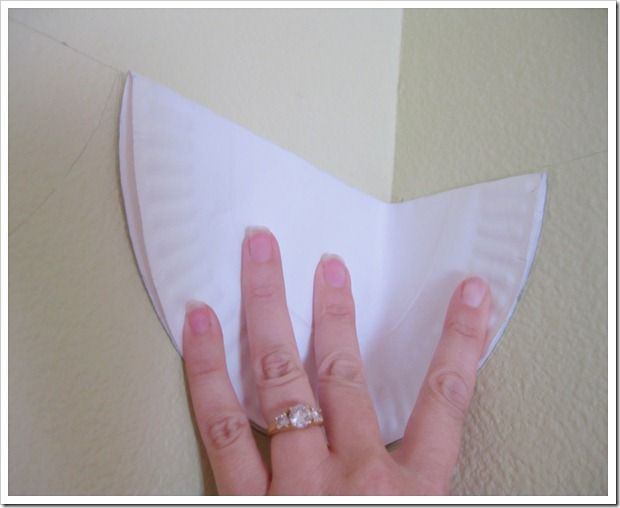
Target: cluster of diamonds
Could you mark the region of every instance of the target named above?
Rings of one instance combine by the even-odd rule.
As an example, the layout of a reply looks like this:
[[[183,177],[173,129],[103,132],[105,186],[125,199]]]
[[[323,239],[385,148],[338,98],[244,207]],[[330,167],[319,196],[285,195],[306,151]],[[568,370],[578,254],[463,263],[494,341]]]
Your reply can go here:
[[[319,424],[323,422],[323,418],[320,410],[309,405],[300,404],[288,409],[285,413],[284,413],[276,417],[275,421],[277,430],[290,427],[301,429],[313,424]]]

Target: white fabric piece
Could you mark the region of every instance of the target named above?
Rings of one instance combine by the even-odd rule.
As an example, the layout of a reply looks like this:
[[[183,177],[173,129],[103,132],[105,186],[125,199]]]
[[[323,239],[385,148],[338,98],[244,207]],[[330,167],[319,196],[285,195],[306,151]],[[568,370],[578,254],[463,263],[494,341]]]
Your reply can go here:
[[[314,384],[311,343],[313,273],[322,254],[326,252],[342,255],[350,271],[357,312],[357,327],[366,375],[385,443],[401,438],[440,335],[447,305],[455,286],[469,274],[478,274],[490,283],[493,301],[489,333],[492,339],[480,364],[484,363],[502,335],[523,290],[534,258],[542,222],[546,192],[546,174],[532,174],[466,187],[398,204],[386,204],[355,190],[291,154],[208,110],[141,76],[130,74],[126,83],[120,120],[120,169],[128,226],[138,266],[155,310],[179,352],[182,348],[182,331],[186,301],[193,299],[207,302],[215,309],[223,328],[228,367],[232,383],[251,420],[263,428],[267,426],[260,413],[247,352],[247,340],[241,329],[240,274],[241,245],[247,225],[269,226],[280,243],[289,308],[299,350]]]

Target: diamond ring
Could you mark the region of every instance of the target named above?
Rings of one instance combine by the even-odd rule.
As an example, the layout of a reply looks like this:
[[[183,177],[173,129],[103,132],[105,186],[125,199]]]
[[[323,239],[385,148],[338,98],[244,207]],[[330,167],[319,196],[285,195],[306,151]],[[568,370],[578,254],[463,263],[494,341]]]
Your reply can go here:
[[[268,429],[268,435],[271,436],[281,432],[295,430],[299,430],[314,426],[319,426],[323,425],[323,417],[320,409],[307,404],[298,404],[288,408],[274,418]]]

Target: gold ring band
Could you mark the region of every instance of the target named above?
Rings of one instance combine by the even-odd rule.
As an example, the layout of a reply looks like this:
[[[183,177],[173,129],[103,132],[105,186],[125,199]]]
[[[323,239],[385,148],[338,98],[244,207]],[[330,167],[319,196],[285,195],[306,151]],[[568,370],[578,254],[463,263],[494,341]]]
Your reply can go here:
[[[323,419],[321,410],[308,404],[299,404],[291,406],[275,417],[268,427],[268,435],[272,436],[279,433],[295,430],[300,430],[311,427],[319,426],[323,426]]]

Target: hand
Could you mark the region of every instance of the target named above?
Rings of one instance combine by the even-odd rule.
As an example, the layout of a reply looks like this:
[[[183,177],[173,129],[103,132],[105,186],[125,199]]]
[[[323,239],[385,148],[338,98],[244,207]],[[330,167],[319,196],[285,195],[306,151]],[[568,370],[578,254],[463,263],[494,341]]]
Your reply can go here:
[[[458,456],[464,419],[474,390],[478,363],[484,349],[491,298],[487,285],[479,278],[467,279],[457,287],[449,305],[443,332],[399,448],[390,454],[382,443],[377,421],[365,381],[355,328],[355,313],[348,270],[339,258],[330,255],[321,260],[315,273],[313,307],[313,342],[318,374],[318,395],[326,427],[313,427],[275,434],[271,439],[272,475],[268,472],[254,441],[248,421],[235,395],[227,373],[221,328],[213,310],[206,305],[194,302],[188,306],[184,329],[183,347],[186,372],[196,419],[213,470],[219,493],[225,495],[444,495],[448,493],[452,471]],[[288,407],[301,402],[318,406],[299,357],[287,308],[279,248],[275,237],[265,229],[253,229],[248,232],[242,246],[242,297],[248,333],[250,354],[263,416],[268,423]]]

